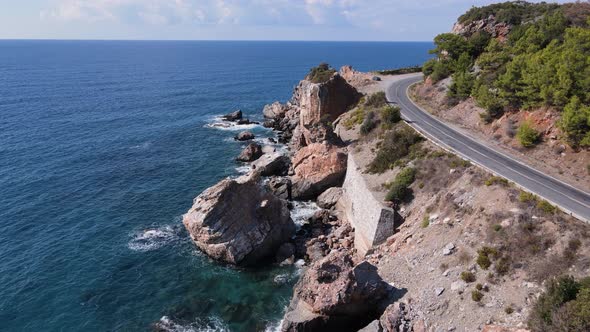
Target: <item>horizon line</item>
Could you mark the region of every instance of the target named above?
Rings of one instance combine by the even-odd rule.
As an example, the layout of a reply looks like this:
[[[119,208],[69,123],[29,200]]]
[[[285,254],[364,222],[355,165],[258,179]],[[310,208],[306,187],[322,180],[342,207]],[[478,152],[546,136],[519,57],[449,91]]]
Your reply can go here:
[[[289,39],[285,40],[275,39],[110,39],[106,38],[74,39],[46,38],[0,38],[0,41],[118,41],[141,42],[316,42],[345,43],[349,42],[358,43],[421,43],[433,42],[430,40],[399,41],[387,40],[309,40]]]

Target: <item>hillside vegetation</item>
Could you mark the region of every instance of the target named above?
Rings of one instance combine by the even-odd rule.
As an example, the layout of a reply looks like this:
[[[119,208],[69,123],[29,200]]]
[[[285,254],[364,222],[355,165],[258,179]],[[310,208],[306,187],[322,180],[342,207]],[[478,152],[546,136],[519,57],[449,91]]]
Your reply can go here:
[[[496,24],[508,24],[509,33],[501,38],[494,36],[482,29],[468,35],[444,33],[434,37],[435,47],[431,52],[437,56],[424,64],[423,71],[433,82],[452,77],[452,82],[447,95],[456,102],[473,97],[478,105],[487,111],[482,115],[482,121],[491,122],[507,111],[526,110],[542,107],[550,107],[562,113],[558,125],[571,147],[590,147],[590,2],[579,2],[560,5],[544,3],[535,4],[519,1],[501,3],[483,7],[474,7],[458,19],[459,23],[466,25],[479,20]]]

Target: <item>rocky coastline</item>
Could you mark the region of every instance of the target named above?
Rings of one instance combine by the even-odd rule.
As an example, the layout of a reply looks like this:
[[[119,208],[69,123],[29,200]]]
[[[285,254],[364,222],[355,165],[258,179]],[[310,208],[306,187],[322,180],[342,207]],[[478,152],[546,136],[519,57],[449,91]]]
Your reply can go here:
[[[345,67],[339,72],[334,72],[325,82],[313,83],[308,75],[295,89],[292,99],[284,105],[278,102],[263,107],[264,126],[277,132],[278,141],[288,147],[284,152],[253,142],[254,134],[244,131],[235,136],[236,140],[250,142],[236,160],[249,166],[250,172],[236,179],[226,179],[211,187],[195,198],[193,206],[183,217],[183,222],[196,246],[214,260],[239,266],[258,266],[266,264],[292,264],[299,259],[305,261],[301,278],[294,288],[294,294],[281,326],[281,331],[356,331],[381,318],[384,313],[393,311],[387,306],[395,302],[397,290],[381,279],[375,266],[358,253],[354,245],[355,232],[338,203],[341,199],[348,162],[348,147],[334,131],[332,123],[341,115],[356,106],[363,95],[348,81],[359,80],[359,74],[350,67]],[[298,230],[288,212],[296,200],[316,201],[320,209]],[[240,124],[253,122],[244,118],[240,110],[221,117],[224,121]]]

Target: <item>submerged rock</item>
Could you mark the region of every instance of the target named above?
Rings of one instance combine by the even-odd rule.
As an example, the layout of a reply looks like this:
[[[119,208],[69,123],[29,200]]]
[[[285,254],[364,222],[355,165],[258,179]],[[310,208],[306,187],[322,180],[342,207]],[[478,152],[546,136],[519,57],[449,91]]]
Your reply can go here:
[[[241,153],[236,159],[238,161],[246,162],[250,162],[256,160],[262,156],[263,155],[262,146],[256,143],[250,143]]]
[[[240,141],[244,141],[251,140],[255,138],[255,135],[249,131],[245,131],[241,132],[233,138],[236,140]]]
[[[310,199],[316,197],[330,187],[341,186],[346,173],[347,163],[347,155],[343,150],[331,145],[326,144],[314,143],[299,150],[292,159],[294,174],[292,178],[293,186],[293,199]]]
[[[281,199],[266,190],[259,182],[258,177],[250,176],[237,179],[226,179],[207,189],[194,200],[194,205],[183,217],[183,222],[192,239],[198,247],[214,259],[233,264],[254,265],[276,253],[276,249],[291,238],[295,231],[295,225],[291,219],[287,201]]]
[[[237,121],[241,119],[242,119],[243,115],[241,110],[237,110],[233,112],[222,116],[222,119],[226,121]]]

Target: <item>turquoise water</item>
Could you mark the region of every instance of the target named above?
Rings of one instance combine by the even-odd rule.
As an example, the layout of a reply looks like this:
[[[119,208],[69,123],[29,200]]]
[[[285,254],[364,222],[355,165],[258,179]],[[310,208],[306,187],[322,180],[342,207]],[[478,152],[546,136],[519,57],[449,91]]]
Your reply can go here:
[[[181,215],[187,211],[196,195],[222,178],[236,175],[238,165],[233,160],[243,146],[230,138],[238,131],[209,128],[216,116],[239,108],[252,118],[258,118],[265,103],[289,99],[293,88],[310,67],[324,60],[335,66],[352,64],[361,71],[418,64],[426,60],[429,43],[221,42],[0,41],[0,331],[145,331],[166,316],[178,329],[251,331],[271,329],[281,317],[297,277],[296,268],[271,268],[259,270],[241,270],[212,262],[194,248],[181,224]],[[263,138],[274,134],[257,126],[253,130]]]

